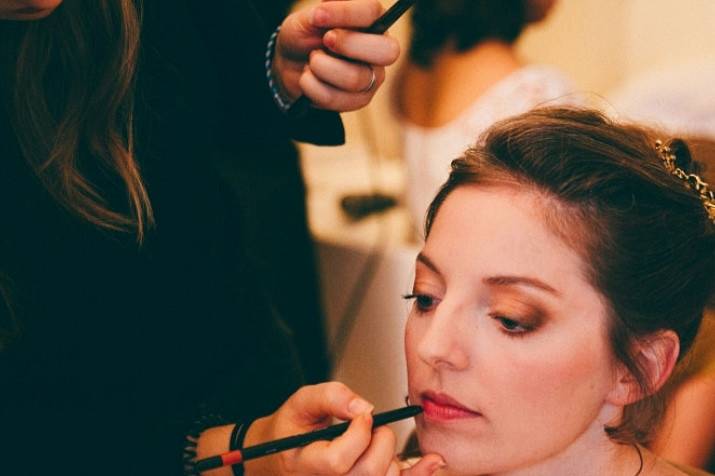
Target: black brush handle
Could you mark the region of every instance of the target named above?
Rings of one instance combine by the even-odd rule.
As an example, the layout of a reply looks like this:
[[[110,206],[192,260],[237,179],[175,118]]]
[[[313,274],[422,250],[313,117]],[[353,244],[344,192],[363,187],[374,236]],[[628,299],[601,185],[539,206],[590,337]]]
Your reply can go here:
[[[343,422],[323,429],[284,438],[256,445],[243,449],[243,459],[244,461],[273,454],[279,452],[304,446],[319,440],[331,440],[345,433],[350,423],[351,422]],[[414,405],[381,413],[374,415],[372,427],[375,428],[386,424],[413,417],[422,412],[422,407]]]
[[[206,458],[196,461],[194,469],[201,472],[229,465],[238,464],[248,460],[266,456],[283,451],[305,446],[313,442],[321,440],[331,440],[343,434],[349,426],[350,422],[344,422],[323,429],[279,439],[256,445],[240,450],[234,450],[227,453]],[[422,407],[413,405],[373,415],[372,429],[380,426],[416,416],[423,411]]]

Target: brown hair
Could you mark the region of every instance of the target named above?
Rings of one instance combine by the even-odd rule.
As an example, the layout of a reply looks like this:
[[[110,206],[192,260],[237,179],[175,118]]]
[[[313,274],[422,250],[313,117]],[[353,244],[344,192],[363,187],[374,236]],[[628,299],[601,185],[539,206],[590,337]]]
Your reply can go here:
[[[431,67],[435,57],[445,46],[452,45],[456,51],[463,52],[486,40],[500,40],[511,44],[518,38],[527,23],[528,2],[524,0],[504,0],[497,2],[490,0],[422,0],[413,7],[412,24],[412,37],[409,52],[411,61],[423,67]]]
[[[442,202],[457,187],[469,184],[509,183],[533,188],[550,203],[543,211],[547,223],[568,243],[578,251],[588,265],[588,278],[606,299],[610,318],[609,334],[615,356],[631,372],[646,398],[625,407],[622,423],[605,431],[616,441],[647,443],[663,412],[663,392],[654,392],[631,350],[634,341],[660,330],[671,329],[680,337],[681,358],[691,345],[701,322],[704,308],[715,287],[715,229],[696,193],[687,188],[683,182],[666,171],[654,147],[655,135],[644,128],[616,123],[596,111],[568,108],[544,108],[525,113],[498,123],[485,132],[478,144],[452,163],[452,172],[429,208],[426,224],[427,236]],[[681,140],[671,143],[679,157],[688,157],[687,147]],[[690,172],[698,166],[692,161]]]
[[[0,272],[0,352],[5,351],[10,344],[20,335],[20,324],[17,318],[11,297],[13,286],[9,279]]]
[[[133,94],[140,39],[140,14],[134,0],[67,0],[45,20],[26,22],[19,37],[14,72],[14,109],[13,122],[22,152],[46,188],[57,201],[82,218],[102,228],[136,233],[138,241],[142,241],[146,228],[153,223],[152,207],[134,153],[133,124]],[[126,201],[112,204],[105,187],[97,186],[97,180],[119,185],[126,193]]]

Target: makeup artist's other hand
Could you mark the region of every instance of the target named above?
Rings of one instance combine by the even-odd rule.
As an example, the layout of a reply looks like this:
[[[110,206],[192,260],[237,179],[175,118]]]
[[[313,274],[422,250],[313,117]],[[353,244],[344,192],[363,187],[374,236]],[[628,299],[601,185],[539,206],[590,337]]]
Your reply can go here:
[[[395,436],[389,428],[381,427],[372,432],[372,406],[343,384],[335,382],[302,387],[286,401],[274,414],[258,420],[249,428],[244,445],[248,446],[275,439],[318,429],[330,425],[333,417],[343,420],[352,420],[348,430],[342,435],[331,441],[318,441],[302,448],[282,452],[272,456],[249,461],[245,465],[245,476],[266,475],[400,475],[395,456]],[[411,473],[411,476],[422,476],[430,473]]]
[[[316,107],[338,111],[348,111],[358,109],[368,104],[385,78],[385,67],[395,62],[399,55],[399,43],[387,35],[366,34],[354,30],[370,26],[383,12],[383,7],[378,0],[323,0],[319,5],[303,9],[288,16],[282,24],[274,57],[274,70],[285,92],[293,98],[303,95],[307,96]]]

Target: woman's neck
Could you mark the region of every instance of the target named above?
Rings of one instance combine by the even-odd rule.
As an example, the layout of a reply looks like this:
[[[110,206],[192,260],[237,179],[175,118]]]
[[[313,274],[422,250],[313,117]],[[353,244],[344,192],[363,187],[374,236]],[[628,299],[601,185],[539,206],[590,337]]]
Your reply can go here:
[[[620,444],[608,441],[595,445],[587,443],[573,445],[563,452],[552,457],[524,468],[506,472],[502,476],[547,476],[563,475],[600,476],[604,475],[615,476],[634,476],[638,473],[641,466],[642,449],[634,445]]]
[[[522,65],[511,45],[497,41],[486,41],[467,51],[460,52],[451,47],[446,48],[437,54],[432,65],[426,69],[412,64],[408,65],[403,75],[404,80],[399,95],[398,108],[408,121],[426,127],[438,127],[454,119],[493,86],[521,67]]]
[[[569,451],[554,456],[546,460],[530,465],[502,472],[486,473],[479,473],[480,476],[519,476],[568,476],[572,475],[587,476],[643,476],[657,474],[649,471],[655,464],[655,458],[647,450],[631,445],[621,445],[613,443],[613,447],[605,449],[599,454],[592,448],[586,453],[573,454]],[[447,467],[445,470],[437,472],[434,476],[453,476]],[[641,470],[641,457],[645,459]]]
[[[516,470],[507,472],[503,476],[551,476],[560,475],[599,476],[603,475],[616,476],[644,476],[644,472],[640,471],[643,461],[644,451],[635,445],[618,443],[614,441],[606,434],[605,427],[614,425],[622,419],[622,408],[609,404],[604,404],[596,418],[590,423],[588,427],[569,444],[559,452]]]
[[[618,420],[619,409],[610,405],[605,405],[597,417],[591,422],[587,428],[561,450],[549,455],[534,455],[532,460],[526,447],[523,452],[524,461],[518,467],[500,472],[487,473],[491,476],[568,476],[572,475],[587,476],[636,476],[651,476],[670,473],[649,472],[656,466],[656,458],[646,450],[631,444],[621,444],[610,439],[603,428]],[[440,476],[450,476],[449,472],[436,474]],[[543,435],[547,439],[551,439],[555,435]]]
[[[487,40],[468,50],[464,51],[458,51],[451,45],[447,46],[436,55],[434,63],[426,70],[433,70],[445,68],[456,68],[465,69],[478,66],[480,70],[484,70],[495,73],[511,72],[521,66],[521,62],[519,61],[513,45],[502,41],[492,40]]]
[[[525,476],[569,476],[573,475],[588,476],[687,476],[684,472],[645,448],[634,444],[622,444],[611,441],[600,428],[604,438],[597,443],[587,438],[578,440],[564,451],[539,462],[503,472],[485,473],[479,473],[479,476]],[[437,472],[434,476],[452,476],[448,469]]]

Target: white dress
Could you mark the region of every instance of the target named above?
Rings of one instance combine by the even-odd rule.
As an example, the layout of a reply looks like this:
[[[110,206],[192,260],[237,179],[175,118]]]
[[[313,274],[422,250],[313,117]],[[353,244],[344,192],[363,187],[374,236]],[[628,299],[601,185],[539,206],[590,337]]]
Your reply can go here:
[[[607,95],[618,119],[638,121],[664,130],[674,136],[683,137],[697,137],[705,139],[715,140],[715,91],[712,85],[715,81],[715,65],[708,62],[696,61],[670,64],[666,67],[650,70],[630,79]]]
[[[496,121],[524,112],[538,106],[573,104],[581,104],[572,85],[561,72],[549,67],[529,65],[515,71],[491,87],[454,120],[442,126],[431,128],[422,127],[402,121],[403,139],[403,152],[407,169],[406,202],[415,229],[422,230],[428,206],[449,174],[451,160],[461,156],[466,149],[475,143],[480,134]]]

